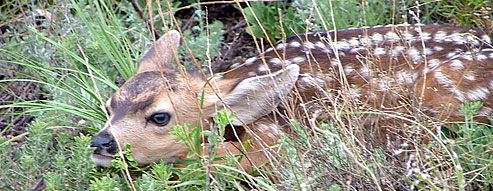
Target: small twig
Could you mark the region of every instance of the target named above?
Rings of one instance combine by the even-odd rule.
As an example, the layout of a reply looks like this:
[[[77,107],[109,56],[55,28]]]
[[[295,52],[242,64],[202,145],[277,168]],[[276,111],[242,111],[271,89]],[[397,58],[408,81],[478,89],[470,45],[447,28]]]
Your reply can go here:
[[[22,37],[28,35],[28,32],[22,32],[24,33],[16,34],[12,34],[0,35],[0,39],[3,39],[15,37]]]
[[[246,26],[246,20],[242,20],[233,27],[221,33],[221,35],[225,35],[239,28]]]
[[[143,10],[142,9],[139,5],[137,1],[138,0],[132,0],[131,3],[136,12],[137,12],[142,20],[144,20],[144,22],[147,26],[154,34],[157,40],[160,36],[156,30],[150,26],[149,22],[150,22],[144,14]],[[152,11],[151,9],[150,11]]]
[[[132,0],[131,3],[133,7],[138,13],[140,17],[144,20],[146,20],[145,16],[142,9],[137,2],[137,0]]]
[[[182,28],[184,28],[181,30],[188,30],[186,29],[190,28],[191,25],[194,20],[194,19],[192,16],[185,24]]]
[[[7,171],[13,172],[13,173],[23,177],[24,178],[34,183],[36,182],[36,181],[29,177],[27,177],[27,176],[20,173],[14,170],[10,169]]]
[[[25,14],[23,13],[21,14],[20,14],[15,18],[12,19],[8,22],[1,24],[0,23],[0,27],[2,27],[6,25],[11,25],[12,23],[16,23],[20,22],[18,23],[23,22],[21,21],[25,19],[21,16],[24,16]]]

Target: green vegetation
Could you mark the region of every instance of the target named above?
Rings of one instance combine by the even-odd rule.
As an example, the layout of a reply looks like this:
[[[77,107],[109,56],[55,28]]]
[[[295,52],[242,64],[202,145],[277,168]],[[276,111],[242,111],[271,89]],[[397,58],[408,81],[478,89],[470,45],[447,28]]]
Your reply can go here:
[[[111,93],[136,72],[138,59],[154,40],[151,30],[163,35],[166,28],[176,29],[195,23],[182,32],[187,42],[179,48],[180,63],[188,69],[207,69],[225,44],[223,32],[228,25],[219,20],[209,21],[206,8],[199,6],[198,1],[179,1],[168,3],[164,1],[158,6],[154,1],[151,12],[144,0],[135,0],[138,10],[130,1],[88,0],[45,1],[7,0],[0,7],[0,76],[0,90],[3,95],[12,95],[16,100],[1,100],[0,117],[18,119],[24,115],[34,116],[35,120],[23,126],[25,131],[19,134],[8,134],[15,126],[15,119],[0,128],[0,190],[28,190],[42,186],[49,190],[205,190],[245,190],[248,185],[266,190],[285,189],[314,190],[322,188],[336,191],[349,189],[356,184],[369,189],[388,188],[400,189],[407,185],[412,185],[419,189],[432,190],[465,188],[488,189],[493,183],[493,136],[491,126],[475,124],[474,118],[481,103],[466,103],[461,111],[466,117],[466,124],[452,124],[453,132],[443,127],[443,135],[426,144],[417,141],[411,148],[424,157],[429,157],[429,163],[423,165],[428,171],[407,175],[409,169],[398,169],[392,155],[370,145],[371,137],[362,142],[354,137],[369,134],[357,128],[351,136],[340,123],[318,124],[315,130],[293,119],[291,125],[297,134],[295,139],[287,135],[278,143],[284,153],[281,157],[285,162],[278,171],[270,172],[284,179],[276,185],[266,178],[239,171],[234,160],[242,160],[241,155],[234,158],[216,156],[216,150],[211,146],[209,158],[202,156],[199,148],[201,135],[207,137],[210,143],[219,143],[231,116],[220,114],[216,121],[220,124],[214,133],[196,128],[189,130],[187,124],[175,127],[174,135],[180,138],[191,150],[189,160],[181,161],[181,168],[160,162],[151,166],[137,167],[127,146],[125,155],[114,161],[115,168],[105,169],[96,168],[89,157],[93,150],[88,147],[94,135],[103,127],[108,115],[104,105]],[[241,7],[233,2],[238,10],[244,11],[249,24],[243,30],[259,38],[267,37],[274,42],[292,34],[355,27],[404,23],[439,23],[478,27],[488,30],[493,28],[492,4],[486,0],[442,1],[398,1],[394,4],[378,0],[343,0],[321,1],[299,0],[291,3],[281,2],[252,2]],[[26,100],[9,87],[38,83],[45,100]],[[175,14],[179,9],[191,5],[191,17],[179,17],[175,23],[169,9]],[[217,160],[226,161],[220,164],[212,164],[214,171],[209,171],[202,165]],[[155,16],[164,11],[162,18]],[[392,183],[396,180],[402,181],[397,184]]]

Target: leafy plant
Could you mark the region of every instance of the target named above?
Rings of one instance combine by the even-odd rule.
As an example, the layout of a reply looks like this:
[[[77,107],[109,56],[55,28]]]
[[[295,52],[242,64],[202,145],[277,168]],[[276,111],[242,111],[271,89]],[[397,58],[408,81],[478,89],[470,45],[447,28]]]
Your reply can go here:
[[[446,129],[443,130],[445,134],[448,138],[452,138],[454,144],[452,148],[457,154],[459,158],[461,167],[463,168],[465,172],[470,172],[468,176],[473,180],[477,178],[477,187],[485,189],[493,182],[493,152],[491,149],[493,146],[493,134],[491,125],[474,123],[474,117],[478,115],[478,112],[483,105],[481,102],[471,102],[467,101],[460,107],[462,108],[458,111],[465,116],[466,122],[462,124],[453,124],[452,127],[454,133],[452,136],[451,132]]]
[[[202,24],[195,26],[194,25],[191,29],[183,31],[183,35],[186,41],[186,45],[180,46],[179,50],[180,56],[184,62],[181,63],[187,68],[191,69],[194,68],[198,68],[194,64],[194,62],[198,62],[201,66],[205,65],[209,65],[212,58],[216,57],[219,53],[220,46],[223,38],[222,33],[223,24],[219,21],[215,21],[210,24]],[[201,14],[199,10],[197,14]],[[187,50],[190,49],[190,52]]]
[[[28,132],[30,136],[25,138],[27,143],[22,145],[17,145],[4,141],[0,146],[0,152],[9,152],[7,153],[2,153],[2,168],[0,168],[0,177],[2,177],[2,181],[0,181],[0,189],[5,190],[28,190],[33,188],[38,184],[44,184],[48,190],[67,190],[67,186],[71,190],[85,190],[89,184],[90,179],[90,173],[94,166],[92,162],[88,158],[93,150],[87,147],[92,139],[90,136],[78,135],[74,136],[65,134],[66,130],[62,127],[50,126],[42,122],[34,122],[30,127]],[[60,134],[53,141],[53,134]],[[12,152],[14,156],[10,157]],[[11,151],[15,149],[19,151]]]

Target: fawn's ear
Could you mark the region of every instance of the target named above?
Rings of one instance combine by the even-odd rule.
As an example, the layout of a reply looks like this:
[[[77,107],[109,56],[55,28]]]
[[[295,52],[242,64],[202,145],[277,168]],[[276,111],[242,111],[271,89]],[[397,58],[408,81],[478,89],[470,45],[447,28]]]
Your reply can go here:
[[[225,96],[223,100],[232,110],[235,114],[236,117],[233,121],[233,125],[241,126],[244,124],[249,124],[270,113],[284,100],[285,101],[289,93],[293,89],[294,85],[298,78],[300,69],[298,65],[293,64],[288,66],[284,69],[268,75],[258,76],[244,79],[240,82]],[[230,111],[222,106],[218,105],[222,111]],[[222,102],[218,102],[218,104],[222,104]]]
[[[180,35],[178,31],[174,30],[170,30],[158,40],[154,44],[149,50],[147,50],[141,58],[140,63],[138,70],[138,73],[149,71],[160,71],[162,66],[163,69],[169,68],[173,68],[173,63],[175,56],[174,51],[177,51],[180,43]]]

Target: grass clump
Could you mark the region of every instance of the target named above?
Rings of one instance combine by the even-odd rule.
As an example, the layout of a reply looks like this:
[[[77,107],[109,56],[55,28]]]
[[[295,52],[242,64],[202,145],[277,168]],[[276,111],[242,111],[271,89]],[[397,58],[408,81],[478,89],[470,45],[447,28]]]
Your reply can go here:
[[[283,2],[250,2],[244,10],[246,15],[246,19],[250,24],[251,29],[245,29],[252,35],[259,38],[265,38],[273,42],[280,40],[284,37],[307,32],[318,32],[337,29],[344,29],[352,27],[357,27],[409,23],[423,23],[421,24],[435,23],[439,19],[436,15],[437,9],[432,1],[396,1],[395,4],[377,0],[367,0],[363,1],[355,0],[349,0],[345,1],[341,0],[324,1],[298,0],[291,3]],[[447,11],[443,11],[444,14],[451,13]],[[486,8],[477,8],[474,10],[482,9],[488,9]]]

